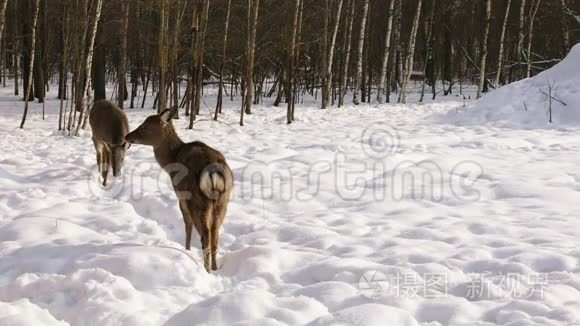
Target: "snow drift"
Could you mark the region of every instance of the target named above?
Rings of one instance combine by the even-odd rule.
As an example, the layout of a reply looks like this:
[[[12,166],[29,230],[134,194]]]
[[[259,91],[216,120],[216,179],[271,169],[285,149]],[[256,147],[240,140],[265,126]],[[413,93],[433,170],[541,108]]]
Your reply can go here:
[[[549,126],[570,127],[580,126],[580,44],[576,44],[565,59],[551,68],[529,79],[519,81],[500,88],[487,94],[479,100],[463,108],[450,112],[444,116],[443,121],[469,125],[485,124],[490,122],[504,126],[531,128],[540,128]],[[550,123],[549,106],[550,108],[550,93],[552,98],[552,123]]]

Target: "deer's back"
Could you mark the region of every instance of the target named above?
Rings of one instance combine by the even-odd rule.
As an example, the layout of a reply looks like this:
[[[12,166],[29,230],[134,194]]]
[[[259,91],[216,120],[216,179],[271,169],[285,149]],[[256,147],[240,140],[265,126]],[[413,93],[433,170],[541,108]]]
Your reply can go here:
[[[224,157],[220,152],[201,142],[197,141],[191,143],[183,144],[179,150],[176,159],[177,163],[182,165],[187,168],[187,176],[176,188],[183,190],[198,189],[199,182],[201,177],[202,171],[212,163],[218,163],[226,167],[225,173],[230,175],[225,178],[231,178],[231,171]]]
[[[121,144],[125,142],[125,136],[127,135],[129,127],[127,118],[124,112],[111,102],[104,100],[102,100],[95,103],[90,112],[89,121],[92,131],[94,139],[105,141],[111,144]]]
[[[195,142],[183,144],[178,153],[176,159],[177,162],[187,167],[191,174],[198,177],[200,176],[203,169],[212,163],[219,163],[227,165],[225,158],[221,153],[202,142],[196,141]]]

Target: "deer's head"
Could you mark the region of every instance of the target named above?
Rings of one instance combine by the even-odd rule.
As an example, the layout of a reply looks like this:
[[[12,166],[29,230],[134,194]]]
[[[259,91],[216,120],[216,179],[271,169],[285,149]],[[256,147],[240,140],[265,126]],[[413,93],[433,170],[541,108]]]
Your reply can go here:
[[[155,147],[160,145],[168,134],[174,132],[172,122],[173,117],[177,113],[177,109],[167,109],[159,114],[150,116],[136,129],[128,134],[125,138],[128,143],[141,144]]]
[[[122,144],[108,144],[112,156],[111,158],[113,173],[114,176],[117,177],[119,176],[124,163],[125,151],[130,147],[130,143],[126,142]]]

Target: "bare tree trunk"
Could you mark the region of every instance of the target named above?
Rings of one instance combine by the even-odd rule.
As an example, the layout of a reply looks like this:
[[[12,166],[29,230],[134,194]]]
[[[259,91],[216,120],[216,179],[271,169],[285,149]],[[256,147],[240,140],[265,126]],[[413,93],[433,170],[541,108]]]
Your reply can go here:
[[[361,102],[367,102],[367,95],[368,97],[367,90],[369,90],[366,85],[369,85],[370,80],[369,57],[369,49],[370,45],[368,39],[371,32],[370,20],[367,14],[367,18],[365,30],[363,53],[363,67],[362,71],[360,88],[361,94]]]
[[[338,107],[341,107],[344,103],[344,97],[347,89],[348,71],[349,66],[350,62],[350,57],[352,38],[352,33],[354,22],[354,18],[355,0],[350,0],[350,8],[348,16],[349,20],[347,28],[345,32],[344,42],[343,47],[344,55],[342,76],[341,80],[339,84],[339,100]]]
[[[0,0],[0,42],[1,42],[3,37],[3,33],[5,22],[5,14],[8,1],[9,0]]]
[[[224,67],[226,60],[228,35],[230,14],[231,12],[231,4],[232,0],[228,0],[224,30],[223,44],[222,55],[222,59],[220,64],[219,79],[218,94],[216,108],[214,115],[214,120],[218,121],[218,113],[222,113],[223,103],[223,90],[224,92],[223,73]]]
[[[95,50],[93,62],[93,84],[94,92],[93,96],[95,101],[107,99],[106,98],[106,51],[104,39],[104,32],[102,27],[99,27],[97,31],[96,41],[95,46]]]
[[[402,86],[403,82],[403,60],[401,40],[402,24],[402,12],[403,0],[396,0],[394,18],[394,30],[393,41],[395,45],[395,52],[394,57],[395,63],[395,81],[394,85],[396,86],[395,88]],[[399,98],[400,101],[400,95]]]
[[[84,92],[83,94],[84,88],[85,76],[87,72],[83,70],[86,53],[86,40],[89,33],[88,31],[90,24],[90,22],[84,18],[88,17],[88,0],[80,0],[73,3],[75,10],[73,16],[78,19],[73,19],[73,24],[72,29],[75,33],[74,41],[72,42],[75,46],[74,65],[74,81],[71,86],[72,90],[70,94],[74,94],[71,100],[71,109],[74,105],[74,110],[70,110],[67,128],[70,137],[76,125],[76,114],[84,109]]]
[[[121,25],[119,37],[120,47],[120,61],[118,69],[118,98],[117,100],[119,108],[122,110],[124,109],[124,102],[127,98],[126,89],[126,77],[127,55],[127,37],[129,21],[129,16],[130,8],[129,1],[121,1],[121,5],[122,15]]]
[[[292,107],[295,97],[294,87],[295,63],[295,53],[297,32],[298,26],[298,22],[300,7],[300,0],[294,0],[294,9],[292,19],[292,24],[288,50],[288,70],[287,87],[290,93],[289,99],[287,105],[287,124],[291,124],[293,119],[292,118]]]
[[[86,57],[85,73],[86,75],[84,88],[77,91],[81,92],[80,97],[82,99],[84,99],[84,94],[82,94],[83,90],[86,92],[87,99],[80,112],[79,117],[78,123],[75,135],[78,135],[80,128],[85,128],[87,118],[89,114],[90,106],[92,103],[91,93],[92,94],[90,85],[91,83],[90,73],[92,69],[92,62],[94,51],[94,45],[99,22],[101,14],[103,0],[97,0],[96,5],[93,23],[93,27],[90,32],[88,49]],[[86,110],[86,117],[84,114]]]
[[[505,49],[505,38],[508,20],[509,20],[509,14],[512,0],[507,0],[504,18],[501,31],[499,43],[498,62],[498,66],[495,79],[495,84],[497,88],[500,83],[500,79],[503,73],[504,47]]]
[[[199,25],[199,0],[194,0],[193,7],[191,29],[191,46],[190,50],[192,58],[191,57],[190,68],[188,74],[188,85],[187,89],[188,93],[186,107],[186,116],[189,115],[190,119],[188,128],[192,130],[194,121],[196,118],[196,113],[194,109],[195,94],[197,91],[197,83],[196,81],[198,61],[198,52],[197,47],[198,43],[200,26]]]
[[[251,114],[251,107],[253,102],[254,92],[254,87],[253,83],[254,71],[255,49],[256,41],[256,32],[259,13],[259,6],[260,0],[248,0],[248,29],[247,52],[247,57],[245,79],[245,89],[246,89],[244,101],[240,118],[240,126],[244,125],[243,119],[245,114]]]
[[[192,70],[192,75],[190,78],[189,87],[190,119],[188,128],[192,129],[196,117],[200,112],[201,99],[203,88],[203,74],[205,47],[205,38],[210,0],[204,0],[197,3],[194,7],[192,27],[193,31],[192,51],[193,55]]]
[[[33,17],[31,36],[31,44],[30,63],[28,77],[27,82],[26,80],[27,86],[24,99],[25,105],[21,123],[19,128],[23,129],[25,124],[26,119],[28,110],[29,98],[31,93],[32,87],[33,74],[34,64],[35,48],[36,42],[36,30],[37,24],[40,5],[38,0],[34,0]]]
[[[419,0],[417,6],[412,27],[409,41],[408,46],[407,55],[404,74],[403,83],[401,88],[400,99],[400,103],[406,103],[407,90],[407,86],[412,74],[414,61],[414,54],[419,21],[421,13],[422,0]]]
[[[525,12],[526,0],[521,0],[520,8],[519,13],[519,20],[518,39],[517,43],[516,52],[517,63],[521,68],[522,61],[523,48],[524,38],[524,24]],[[524,76],[523,75],[523,69],[519,68],[518,71],[520,71],[520,77]]]
[[[426,24],[426,38],[425,61],[423,69],[423,78],[420,98],[418,102],[423,102],[424,98],[427,80],[428,66],[434,75],[433,54],[433,41],[435,14],[435,10],[437,2],[436,0],[432,0],[430,13],[428,22]],[[432,82],[435,83],[435,78],[431,78]]]
[[[491,18],[491,0],[485,0],[485,12],[484,31],[481,43],[481,53],[479,71],[480,69],[480,75],[477,94],[477,98],[480,98],[484,90],[485,85],[486,81],[486,69],[488,46],[488,42],[490,26]]]
[[[248,91],[246,86],[249,73],[248,74],[249,68],[248,69],[249,61],[249,50],[250,46],[251,38],[252,12],[253,0],[247,0],[246,23],[246,34],[247,32],[246,40],[246,61],[245,72],[241,72],[241,80],[240,84],[241,96],[242,97],[241,102],[242,102],[240,114],[240,126],[244,126],[244,119],[245,109],[247,104],[246,99]]]
[[[199,54],[199,48],[201,33],[201,19],[203,9],[200,5],[203,7],[203,3],[199,0],[195,0],[193,5],[191,34],[191,50],[192,58],[190,70],[190,75],[188,78],[188,102],[186,106],[186,115],[188,110],[190,119],[188,128],[192,129],[197,114],[196,105],[197,93],[200,92],[199,88],[199,84],[197,80],[199,76],[198,72],[200,63]]]
[[[183,2],[183,6],[181,6],[183,1],[178,0],[176,4],[176,12],[175,23],[173,33],[174,36],[172,44],[171,62],[172,70],[173,92],[172,103],[171,108],[179,108],[179,64],[178,59],[180,42],[179,41],[179,36],[181,32],[181,24],[187,8],[187,1]],[[175,119],[179,119],[179,110],[178,110],[174,117]],[[181,11],[179,8],[181,7]]]
[[[8,0],[0,0],[0,43],[1,47],[0,60],[0,65],[2,80],[3,87],[6,87],[6,70],[5,66],[6,58],[6,48],[5,50],[7,44],[6,39],[2,37],[5,23],[5,14]]]
[[[251,110],[254,94],[254,71],[255,59],[256,37],[257,25],[258,21],[259,13],[260,0],[255,0],[254,9],[251,27],[250,34],[250,39],[248,52],[247,79],[247,90],[245,113],[248,114],[252,114]]]
[[[393,23],[394,14],[395,0],[390,0],[388,15],[389,17],[387,23],[387,29],[385,37],[385,49],[384,51],[380,75],[377,92],[377,100],[381,105],[383,102],[383,98],[385,86],[388,64],[389,59],[391,50],[391,39]],[[389,91],[388,88],[387,86],[387,91]]]
[[[76,115],[76,110],[74,109],[76,96],[76,84],[73,80],[73,82],[71,82],[71,89],[69,99],[70,106],[68,119],[67,126],[66,130],[68,131],[70,136],[70,132],[72,129],[72,124]],[[74,113],[74,117],[73,116]]]
[[[292,93],[293,91],[294,96],[291,101],[292,106],[291,109],[291,120],[294,121],[295,119],[295,102],[299,96],[298,91],[298,84],[296,81],[297,77],[296,76],[296,68],[300,62],[300,47],[302,40],[302,26],[304,7],[304,1],[300,0],[299,12],[298,19],[296,41],[296,46],[294,50],[294,57],[295,55],[294,62],[295,62],[294,71],[295,74],[293,84],[293,88]]]
[[[368,17],[369,5],[369,0],[364,0],[364,4],[363,11],[360,28],[358,49],[357,54],[357,65],[355,77],[354,86],[353,102],[355,105],[359,105],[359,100],[360,86],[362,77],[363,61],[363,55],[365,35],[366,23]]]
[[[63,21],[61,34],[62,50],[61,65],[61,69],[62,79],[59,86],[61,96],[60,97],[59,117],[58,130],[62,130],[64,127],[63,122],[63,112],[65,108],[65,104],[67,83],[67,72],[68,40],[68,16],[69,18],[66,2],[63,2]]]
[[[14,96],[18,96],[19,94],[18,78],[18,73],[20,69],[20,57],[18,54],[20,51],[18,44],[19,44],[18,39],[17,41],[16,36],[13,41],[12,48],[12,61],[13,59],[12,65],[13,63],[12,68],[14,72]],[[14,19],[14,29],[16,32],[16,19]],[[15,4],[14,6],[14,10],[15,12],[17,7]]]
[[[333,28],[329,46],[328,51],[328,55],[326,71],[326,81],[327,81],[325,85],[327,89],[325,93],[327,98],[322,100],[326,101],[324,106],[328,106],[328,98],[330,94],[330,89],[333,82],[333,73],[332,73],[334,57],[336,41],[337,36],[340,23],[340,20],[342,12],[343,0],[338,0],[337,9]]]
[[[532,54],[531,49],[532,51],[533,32],[535,20],[540,5],[543,0],[533,0],[530,4],[529,27],[528,32],[527,55],[527,64],[526,77],[529,78],[531,77],[531,70],[532,66],[531,62]]]
[[[13,41],[13,49],[12,47],[13,55],[13,61],[14,83],[14,95],[17,96],[19,95],[19,58],[20,58],[18,54],[20,50],[19,47],[19,41],[15,34]],[[14,17],[18,17],[18,7],[16,2],[14,2],[14,9],[13,13]],[[14,33],[17,34],[18,28],[17,20],[13,19],[14,24],[13,25]]]
[[[160,71],[159,74],[159,92],[158,99],[157,111],[160,112],[165,109],[167,105],[166,92],[166,71],[167,67],[166,48],[166,32],[167,28],[166,15],[167,7],[166,0],[160,0],[160,18],[158,40],[158,63]]]
[[[204,0],[202,4],[202,8],[200,14],[200,29],[197,46],[197,56],[198,60],[197,64],[196,89],[194,101],[194,105],[193,110],[195,114],[193,117],[200,114],[201,104],[201,98],[203,91],[203,70],[204,66],[205,46],[205,37],[207,28],[209,11],[210,0]]]
[[[329,82],[327,73],[328,62],[328,58],[327,54],[328,50],[328,30],[330,10],[331,5],[329,0],[323,0],[324,2],[323,23],[321,41],[321,72],[322,70],[321,78],[322,82],[321,93],[321,109],[327,109],[328,95],[329,88],[328,86]]]
[[[145,82],[143,88],[143,97],[141,105],[141,108],[144,108],[145,103],[148,91],[149,85],[151,79],[151,75],[153,63],[151,62],[150,61],[149,65],[145,79]],[[153,61],[153,59],[150,60]]]
[[[571,49],[570,30],[567,18],[562,21],[562,25],[563,49],[563,56],[567,55]],[[560,5],[562,12],[564,16],[569,16],[576,19],[576,20],[580,19],[567,7],[566,0],[560,0]]]

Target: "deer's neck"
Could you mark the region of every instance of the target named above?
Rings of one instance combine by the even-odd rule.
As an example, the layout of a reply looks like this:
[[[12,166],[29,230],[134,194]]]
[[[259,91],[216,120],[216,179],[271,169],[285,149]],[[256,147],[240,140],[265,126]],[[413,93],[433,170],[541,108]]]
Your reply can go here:
[[[176,133],[172,127],[168,131],[160,145],[154,147],[154,151],[155,157],[158,163],[164,168],[168,165],[176,162],[176,158],[179,151],[181,147],[184,143],[179,137]]]

